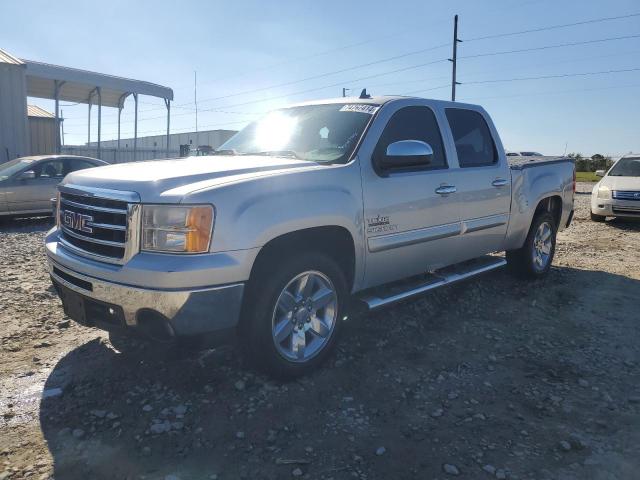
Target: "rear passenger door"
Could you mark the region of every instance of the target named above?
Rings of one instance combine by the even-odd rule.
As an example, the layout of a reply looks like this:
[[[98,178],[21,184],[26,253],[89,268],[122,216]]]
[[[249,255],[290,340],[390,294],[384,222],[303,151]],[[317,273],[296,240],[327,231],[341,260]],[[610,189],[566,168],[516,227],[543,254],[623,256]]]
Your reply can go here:
[[[460,245],[463,260],[477,257],[492,252],[502,250],[509,220],[511,200],[511,177],[504,150],[490,121],[484,112],[461,108],[446,108],[445,112],[455,146],[459,167],[456,173],[456,185],[458,189],[462,226]]]

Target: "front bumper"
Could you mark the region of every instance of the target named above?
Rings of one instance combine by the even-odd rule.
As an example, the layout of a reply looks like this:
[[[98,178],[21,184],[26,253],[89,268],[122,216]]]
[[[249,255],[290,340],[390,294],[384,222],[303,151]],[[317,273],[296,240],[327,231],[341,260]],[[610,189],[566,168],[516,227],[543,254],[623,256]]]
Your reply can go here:
[[[244,287],[244,283],[189,290],[151,290],[108,282],[71,271],[49,258],[49,273],[63,301],[68,314],[81,323],[105,329],[119,329],[134,328],[142,333],[160,340],[164,340],[180,336],[192,336],[222,332],[227,332],[235,328],[239,318]],[[66,303],[79,300],[84,304],[79,307]],[[69,290],[81,297],[72,301]]]
[[[595,195],[592,195],[591,208],[592,213],[601,216],[621,217],[636,218],[640,218],[640,201],[629,201],[614,199],[605,199],[599,198]]]

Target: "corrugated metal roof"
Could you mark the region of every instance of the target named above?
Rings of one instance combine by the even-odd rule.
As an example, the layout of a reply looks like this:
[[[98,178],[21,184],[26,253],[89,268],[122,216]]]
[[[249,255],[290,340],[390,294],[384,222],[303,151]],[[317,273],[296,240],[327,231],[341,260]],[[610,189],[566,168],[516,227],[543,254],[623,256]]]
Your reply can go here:
[[[15,57],[4,50],[0,49],[0,63],[19,65],[23,65],[24,63],[19,58]]]
[[[28,117],[52,118],[56,118],[54,114],[47,111],[38,106],[34,105],[27,105],[27,113]]]
[[[83,103],[88,103],[90,98],[93,105],[98,103],[96,87],[101,87],[102,106],[115,107],[121,107],[127,96],[135,93],[173,100],[173,93],[172,89],[148,82],[135,80],[73,68],[54,65],[23,59],[26,66],[27,95],[33,97],[54,99],[55,81],[64,82],[60,88],[59,95],[60,100]]]

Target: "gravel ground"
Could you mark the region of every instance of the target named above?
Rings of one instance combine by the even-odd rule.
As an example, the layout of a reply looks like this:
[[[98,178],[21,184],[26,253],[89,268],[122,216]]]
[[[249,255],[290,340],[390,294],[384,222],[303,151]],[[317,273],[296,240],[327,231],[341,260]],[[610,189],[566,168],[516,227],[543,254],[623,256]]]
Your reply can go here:
[[[629,479],[640,478],[640,331],[640,222],[610,221],[603,225],[588,221],[588,194],[576,196],[576,219],[571,228],[560,234],[555,265],[548,278],[534,283],[516,280],[501,270],[372,314],[360,315],[348,321],[340,347],[332,360],[313,375],[288,384],[277,383],[243,368],[236,352],[228,348],[150,361],[143,356],[132,360],[116,352],[101,331],[80,327],[66,319],[46,274],[42,239],[51,222],[43,220],[18,220],[0,224],[0,480],[20,478],[143,479],[277,479],[282,478],[337,479]],[[590,191],[590,184],[579,184],[579,191]]]

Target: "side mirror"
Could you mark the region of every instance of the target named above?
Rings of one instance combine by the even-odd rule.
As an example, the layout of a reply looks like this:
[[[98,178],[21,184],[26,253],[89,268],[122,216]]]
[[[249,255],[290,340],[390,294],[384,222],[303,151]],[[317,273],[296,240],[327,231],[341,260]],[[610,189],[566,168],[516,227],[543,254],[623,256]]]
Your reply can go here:
[[[32,170],[29,170],[22,172],[18,177],[19,180],[31,180],[36,178],[35,172]]]
[[[413,140],[401,140],[388,145],[385,155],[381,158],[379,164],[381,168],[388,169],[414,167],[425,167],[431,164],[433,156],[433,151],[431,146],[423,141]]]
[[[606,171],[604,170],[596,170],[595,173],[596,176],[600,177],[604,177],[606,173]]]

